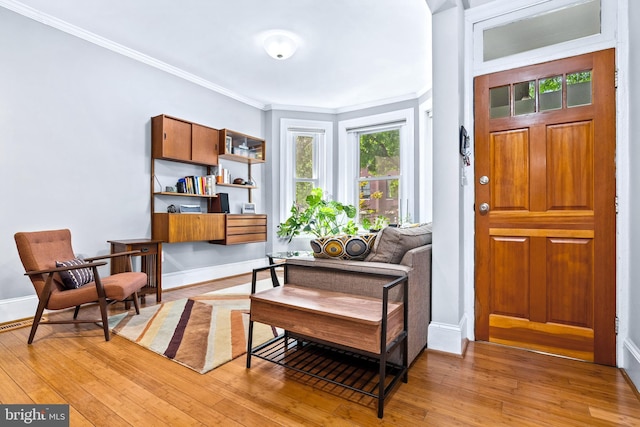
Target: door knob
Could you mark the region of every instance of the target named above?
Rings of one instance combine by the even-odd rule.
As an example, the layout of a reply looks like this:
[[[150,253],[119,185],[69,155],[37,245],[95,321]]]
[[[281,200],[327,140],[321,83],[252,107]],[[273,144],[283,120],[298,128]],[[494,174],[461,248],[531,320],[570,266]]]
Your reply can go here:
[[[481,214],[485,214],[490,211],[490,207],[488,203],[483,203],[479,205],[479,210]]]
[[[488,176],[485,175],[480,177],[479,182],[480,184],[485,185],[489,182],[489,180]]]

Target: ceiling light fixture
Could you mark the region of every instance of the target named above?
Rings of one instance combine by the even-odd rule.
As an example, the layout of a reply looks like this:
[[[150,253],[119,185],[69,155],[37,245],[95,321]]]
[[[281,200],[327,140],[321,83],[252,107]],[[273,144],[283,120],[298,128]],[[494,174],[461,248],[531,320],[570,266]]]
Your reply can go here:
[[[292,33],[281,30],[273,30],[264,34],[263,46],[267,53],[273,58],[279,60],[284,60],[290,58],[295,52],[298,45],[296,36]]]

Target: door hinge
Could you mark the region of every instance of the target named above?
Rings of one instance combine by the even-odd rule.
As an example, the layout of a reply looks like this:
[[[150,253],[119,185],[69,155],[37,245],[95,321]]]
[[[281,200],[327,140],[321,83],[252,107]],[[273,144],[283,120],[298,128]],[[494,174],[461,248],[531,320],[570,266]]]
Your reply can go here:
[[[615,196],[615,213],[617,214],[619,213],[618,196]]]
[[[615,333],[618,334],[619,326],[619,319],[616,315],[615,320]]]
[[[617,68],[615,71],[614,78],[614,85],[617,90],[618,87],[618,77],[619,73]]]

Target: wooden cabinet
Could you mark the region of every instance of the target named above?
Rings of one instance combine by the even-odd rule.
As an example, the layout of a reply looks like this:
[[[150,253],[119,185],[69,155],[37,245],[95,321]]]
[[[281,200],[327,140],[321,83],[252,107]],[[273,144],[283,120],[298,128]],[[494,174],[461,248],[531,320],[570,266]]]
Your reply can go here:
[[[219,138],[219,134],[218,130],[197,124],[192,124],[192,142],[191,149],[192,160],[199,163],[203,163],[209,165],[218,165]]]
[[[165,115],[160,115],[152,118],[152,158],[170,160],[213,166],[218,164],[219,140],[219,130]]]
[[[203,241],[220,240],[225,238],[225,214],[218,214],[208,213],[202,214],[158,213],[154,213],[152,226],[153,234],[153,238],[169,243],[174,243],[194,241]]]
[[[262,242],[267,240],[267,215],[231,214],[225,214],[225,229],[224,238],[216,241],[212,241],[211,243],[227,245],[245,243]]]
[[[220,135],[219,153],[221,158],[227,159],[239,162],[250,163],[262,163],[266,161],[265,140],[254,137],[238,132],[227,129],[223,129],[219,131]]]

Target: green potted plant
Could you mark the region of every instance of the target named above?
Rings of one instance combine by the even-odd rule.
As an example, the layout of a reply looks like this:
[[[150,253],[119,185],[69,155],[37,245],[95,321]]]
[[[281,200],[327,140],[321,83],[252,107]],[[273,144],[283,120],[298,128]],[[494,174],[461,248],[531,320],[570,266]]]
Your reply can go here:
[[[389,220],[387,217],[378,215],[373,222],[369,217],[364,217],[361,222],[364,229],[367,229],[372,232],[376,232],[379,231],[386,226],[389,225]]]
[[[306,205],[293,204],[290,210],[290,216],[283,222],[279,224],[277,235],[283,238],[288,238],[287,242],[291,242],[294,237],[304,233],[312,234],[317,238],[323,238],[329,236],[340,234],[355,235],[358,231],[358,227],[353,219],[356,215],[356,208],[352,205],[348,205],[332,200],[325,199],[322,189],[315,187],[305,199]]]
[[[353,219],[356,215],[356,209],[353,205],[349,205],[325,198],[322,189],[314,188],[306,198],[305,205],[294,204],[290,211],[291,215],[279,225],[277,235],[283,238],[287,238],[289,243],[295,236],[305,233],[316,237],[309,242],[315,257],[361,260],[365,258],[375,240],[375,234],[358,234],[359,228]]]

